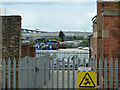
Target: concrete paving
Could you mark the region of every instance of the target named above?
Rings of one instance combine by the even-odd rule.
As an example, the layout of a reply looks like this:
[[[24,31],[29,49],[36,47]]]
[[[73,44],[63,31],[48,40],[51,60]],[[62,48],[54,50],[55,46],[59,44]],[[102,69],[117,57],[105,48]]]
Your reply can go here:
[[[73,71],[71,69],[70,74],[70,82],[69,83],[71,89],[73,86]],[[54,73],[54,88],[57,88],[57,70],[55,70]],[[62,70],[60,70],[59,73],[59,88],[62,88]],[[67,71],[66,69],[64,76],[65,74],[64,79],[65,79],[64,84],[64,88],[67,88],[68,83],[67,85],[68,78],[67,75]],[[78,74],[76,70],[75,72],[75,84],[74,82],[75,88],[78,88]],[[49,84],[49,88],[53,87],[52,86],[51,82],[52,84],[52,81],[50,77]],[[43,87],[46,88],[46,86]]]

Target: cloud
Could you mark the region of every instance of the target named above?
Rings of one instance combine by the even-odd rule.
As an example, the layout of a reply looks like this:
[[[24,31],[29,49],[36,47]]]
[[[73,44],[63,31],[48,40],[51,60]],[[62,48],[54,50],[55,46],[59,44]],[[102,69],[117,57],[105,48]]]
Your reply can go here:
[[[113,0],[0,0],[3,2],[90,2],[103,1],[115,1]]]
[[[60,3],[59,5],[54,3],[53,5],[52,2],[49,6],[48,3],[37,3],[25,4],[27,3],[21,4],[14,4],[14,3],[10,5],[4,5],[3,7],[7,6],[7,14],[10,15],[21,15],[22,17],[22,28],[30,28],[34,29],[38,28],[41,29],[54,31],[62,29],[63,30],[86,30],[84,29],[89,30],[91,29],[91,19],[93,14],[95,14],[95,3],[91,4],[87,3],[77,3],[77,5],[71,4],[70,5],[66,3],[63,5],[65,3]]]
[[[95,2],[97,0],[2,0],[2,2]]]

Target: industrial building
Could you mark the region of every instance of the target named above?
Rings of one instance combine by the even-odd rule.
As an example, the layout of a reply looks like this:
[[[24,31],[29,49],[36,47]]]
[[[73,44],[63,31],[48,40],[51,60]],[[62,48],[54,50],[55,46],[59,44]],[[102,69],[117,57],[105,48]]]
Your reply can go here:
[[[55,38],[59,37],[59,32],[47,32],[35,30],[23,29],[22,30],[22,36],[25,37],[30,37],[37,38],[41,37],[39,38],[46,37],[52,38],[57,37]],[[86,32],[72,31],[63,31],[63,32],[65,35],[65,40],[69,40],[70,39],[74,36],[77,36],[81,38],[86,38],[92,34],[91,32]]]

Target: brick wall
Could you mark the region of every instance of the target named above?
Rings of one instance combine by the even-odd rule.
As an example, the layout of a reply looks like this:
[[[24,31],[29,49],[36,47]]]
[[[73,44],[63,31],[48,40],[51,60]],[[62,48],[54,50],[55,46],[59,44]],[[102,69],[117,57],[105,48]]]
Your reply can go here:
[[[0,33],[1,31],[0,38],[0,50],[1,48],[0,55],[1,59],[4,58],[6,59],[6,64],[9,57],[12,61],[14,57],[17,61],[20,57],[21,55],[21,16],[0,16]],[[13,85],[13,72],[11,72],[11,88]],[[16,85],[18,85],[18,77],[16,77]],[[5,78],[8,79],[8,75],[7,75],[8,73],[6,72]],[[18,74],[16,71],[16,76],[18,76]],[[7,86],[7,80],[6,82],[6,88]],[[10,63],[13,65],[13,62]],[[7,68],[7,65],[6,66]]]
[[[119,69],[120,67],[120,5],[117,6],[115,2],[107,2],[103,1],[105,2],[97,2],[97,11],[96,24],[94,20],[93,22],[93,58],[97,58],[97,62],[99,62],[99,58],[101,57],[103,61],[104,64],[104,59],[107,58],[108,60],[108,68],[110,67],[109,62],[110,62],[110,58],[113,58],[113,63],[115,63],[115,58],[118,58],[119,64]],[[119,73],[119,81],[120,79],[120,71]],[[108,71],[108,80],[109,78],[109,73]],[[115,76],[113,73],[113,78],[115,78]],[[115,67],[115,64],[112,66]],[[96,65],[99,66],[99,65],[100,64]],[[101,43],[100,41],[101,39]],[[103,66],[104,68],[104,65]]]
[[[105,59],[105,57],[109,59],[110,61],[110,57],[111,58],[115,59],[116,57],[119,58],[120,58],[120,7],[115,4],[117,3],[113,2],[97,2],[97,15],[96,20],[93,21],[93,58],[97,58],[97,60],[101,57],[103,59]],[[101,39],[101,44],[99,44],[100,42],[100,37]],[[100,48],[101,46],[101,50]],[[100,56],[101,55],[103,56]]]
[[[14,57],[18,60],[19,59],[21,52],[20,53],[21,48],[20,43],[21,45],[21,16],[0,16],[0,20],[1,24],[0,22],[1,29],[0,29],[2,33],[0,36],[1,37],[0,40],[1,44],[0,47],[2,47],[2,50],[0,54],[2,57],[3,58],[8,59],[10,57],[12,60]]]
[[[2,17],[0,17],[0,62],[2,58]]]
[[[21,47],[21,58],[22,58],[26,57],[24,56],[35,57],[35,47],[30,44],[22,44]]]

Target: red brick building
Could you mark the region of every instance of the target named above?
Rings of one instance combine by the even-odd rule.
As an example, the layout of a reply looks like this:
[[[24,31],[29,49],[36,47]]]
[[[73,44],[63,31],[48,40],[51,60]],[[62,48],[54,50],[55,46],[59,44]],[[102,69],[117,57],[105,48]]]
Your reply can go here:
[[[117,6],[115,2],[107,2],[103,1],[105,2],[97,2],[97,16],[96,16],[92,19],[93,21],[93,49],[94,53],[93,51],[93,58],[98,58],[96,59],[100,58],[104,59],[106,56],[108,59],[113,58],[120,58],[120,6]],[[101,46],[101,50],[100,48]]]
[[[110,62],[110,58],[113,58],[113,63],[115,63],[115,58],[118,58],[119,66],[120,69],[120,5],[117,5],[116,2],[112,1],[101,1],[103,2],[98,1],[97,4],[97,15],[92,19],[93,23],[93,37],[91,37],[92,39],[91,43],[92,42],[90,46],[92,55],[91,58],[96,58],[97,60],[97,64],[99,60],[99,58],[103,58],[102,59],[104,63],[104,59],[107,58],[108,62],[108,67],[110,67],[109,62]],[[115,67],[114,64],[113,67]],[[120,79],[120,78],[119,76],[119,81]],[[98,64],[97,66],[99,66]],[[118,74],[120,75],[120,73]],[[109,74],[108,75],[109,77]]]
[[[33,45],[29,44],[22,44],[21,47],[21,58],[22,58],[26,57],[24,56],[35,57],[35,47]]]

